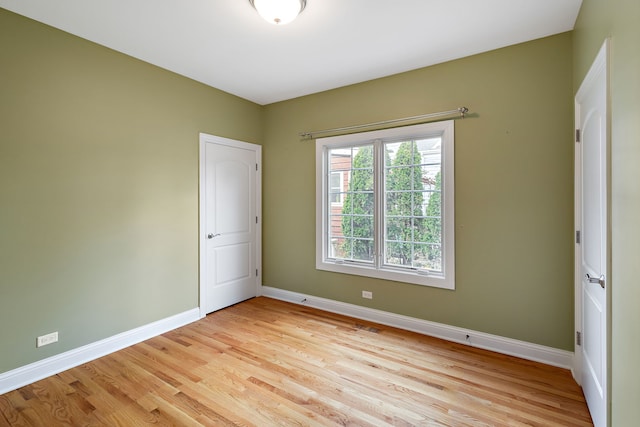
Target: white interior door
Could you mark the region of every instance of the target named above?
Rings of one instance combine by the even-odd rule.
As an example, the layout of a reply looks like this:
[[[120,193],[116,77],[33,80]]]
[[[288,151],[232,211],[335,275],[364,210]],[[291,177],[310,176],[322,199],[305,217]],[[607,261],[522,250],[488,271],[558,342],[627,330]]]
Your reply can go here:
[[[259,268],[260,260],[260,240],[259,213],[260,207],[259,182],[260,146],[202,134],[201,139],[201,237],[201,279],[200,296],[201,314],[205,314],[256,296],[260,282]]]
[[[576,145],[576,165],[577,217],[581,234],[576,257],[579,298],[578,303],[581,315],[582,342],[576,353],[581,359],[581,383],[595,426],[600,427],[607,426],[608,418],[608,291],[607,287],[608,265],[608,158],[607,65],[607,43],[605,43],[576,95],[576,126],[580,134],[580,141]]]

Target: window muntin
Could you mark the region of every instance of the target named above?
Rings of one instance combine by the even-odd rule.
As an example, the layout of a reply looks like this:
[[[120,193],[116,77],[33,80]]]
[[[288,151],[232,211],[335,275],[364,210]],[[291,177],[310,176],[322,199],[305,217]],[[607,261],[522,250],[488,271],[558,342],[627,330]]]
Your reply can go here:
[[[453,188],[453,122],[449,121],[327,138],[317,139],[317,203],[318,207],[317,238],[317,268],[320,269],[454,289]],[[337,186],[337,174],[341,174],[341,187]]]

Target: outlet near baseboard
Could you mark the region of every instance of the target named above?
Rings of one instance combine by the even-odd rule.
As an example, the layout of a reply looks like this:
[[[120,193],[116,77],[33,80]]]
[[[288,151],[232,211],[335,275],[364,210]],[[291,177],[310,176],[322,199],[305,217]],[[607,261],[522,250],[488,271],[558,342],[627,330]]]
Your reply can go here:
[[[52,333],[37,337],[36,347],[40,347],[57,342],[58,340],[58,333],[57,331]]]
[[[368,299],[372,299],[373,297],[373,293],[371,291],[367,291],[363,290],[362,293],[362,298]]]

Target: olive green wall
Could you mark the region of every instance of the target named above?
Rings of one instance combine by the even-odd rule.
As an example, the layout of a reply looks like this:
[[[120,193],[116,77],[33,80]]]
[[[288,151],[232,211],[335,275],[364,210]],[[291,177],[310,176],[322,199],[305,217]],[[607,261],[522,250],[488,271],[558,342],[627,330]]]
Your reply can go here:
[[[584,0],[575,28],[574,61],[574,90],[578,88],[606,37],[611,37],[610,69],[611,101],[611,213],[612,240],[611,245],[611,276],[608,281],[611,292],[611,426],[626,426],[637,425],[640,418],[640,379],[635,366],[640,360],[640,234],[640,27],[640,2],[629,0]]]
[[[308,294],[573,351],[573,164],[572,35],[567,33],[377,80],[269,105],[265,108],[263,283],[268,286]],[[472,116],[455,122],[456,156],[456,291],[445,290],[315,270],[315,143],[299,140],[298,132],[384,120],[461,107],[470,107]],[[374,300],[362,300],[361,290],[373,290]]]
[[[198,306],[198,155],[199,131],[259,143],[262,130],[262,107],[257,105],[0,9],[0,347],[0,373],[184,311]],[[59,330],[60,342],[36,350],[35,336]]]

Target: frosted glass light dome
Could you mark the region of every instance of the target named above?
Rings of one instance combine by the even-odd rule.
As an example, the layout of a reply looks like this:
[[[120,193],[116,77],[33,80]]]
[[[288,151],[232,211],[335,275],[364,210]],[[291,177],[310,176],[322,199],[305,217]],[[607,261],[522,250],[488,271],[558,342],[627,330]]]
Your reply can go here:
[[[293,21],[306,6],[306,0],[249,0],[250,2],[262,17],[269,22],[276,25],[283,25]]]

